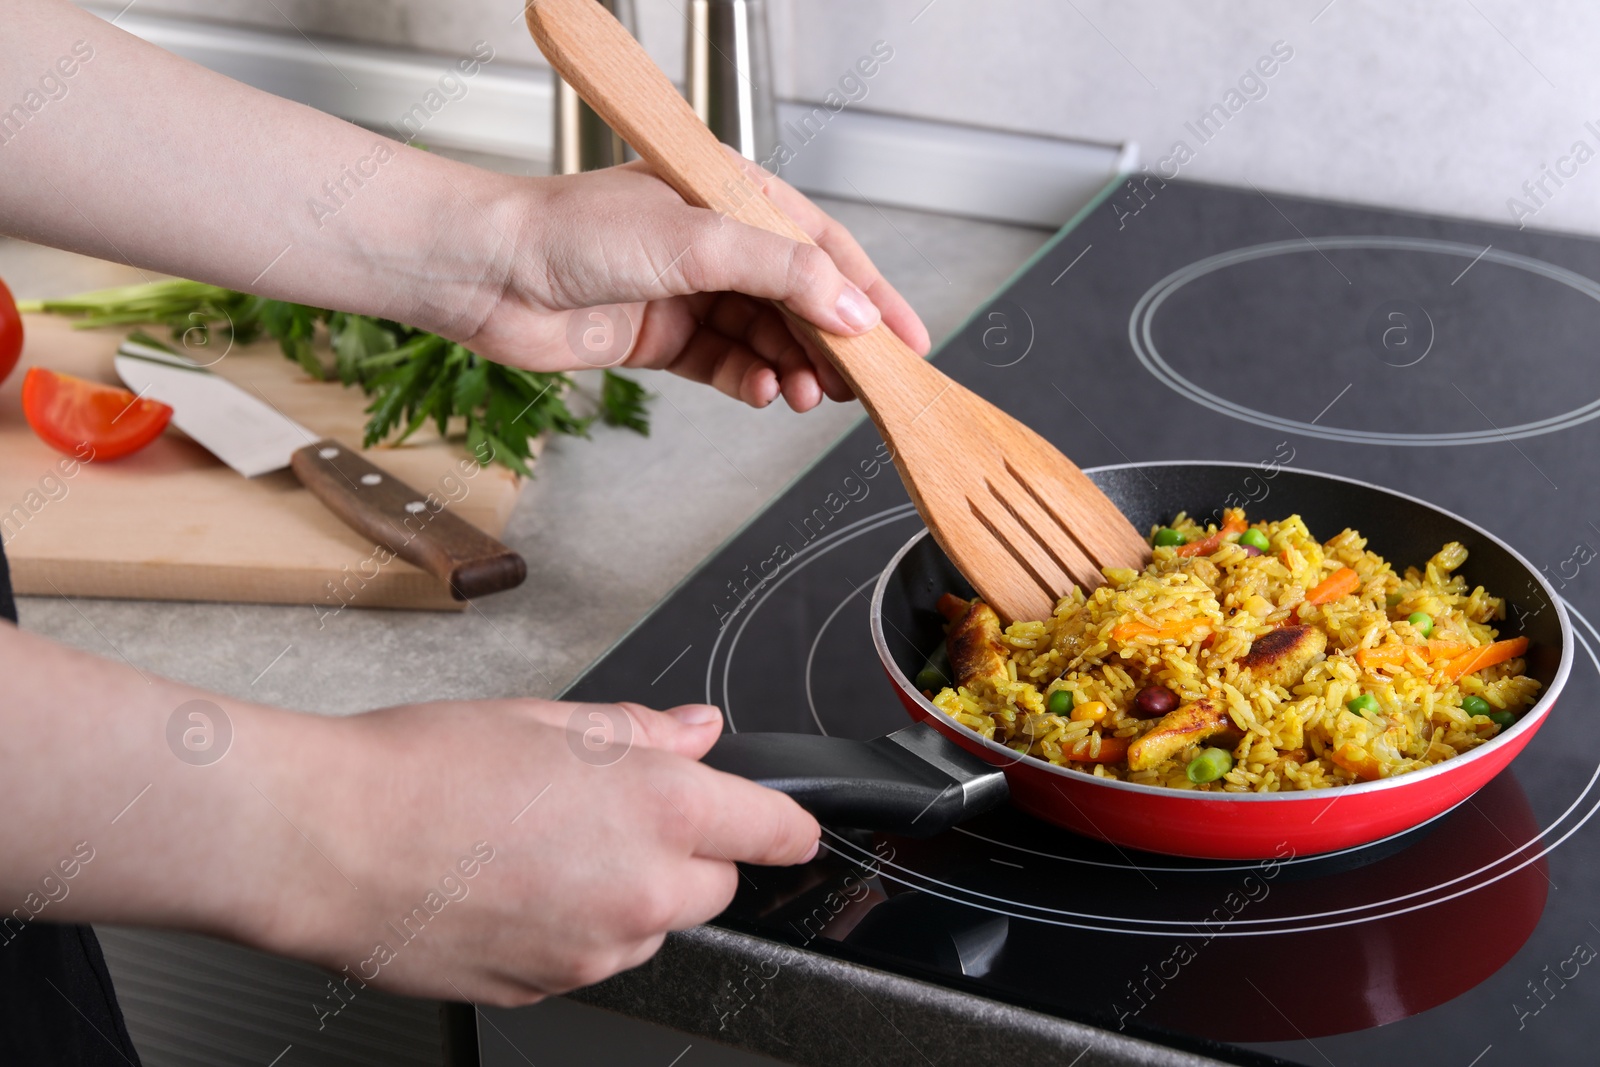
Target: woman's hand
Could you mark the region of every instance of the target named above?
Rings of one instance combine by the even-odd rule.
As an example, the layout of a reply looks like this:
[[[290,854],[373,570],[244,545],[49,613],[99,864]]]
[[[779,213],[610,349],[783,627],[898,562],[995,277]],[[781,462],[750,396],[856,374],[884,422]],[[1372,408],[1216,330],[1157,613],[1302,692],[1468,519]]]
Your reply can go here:
[[[0,807],[27,814],[0,836],[0,895],[43,921],[119,923],[200,931],[324,965],[351,992],[367,984],[412,994],[512,1005],[595,981],[647,959],[669,931],[702,923],[726,907],[739,879],[733,862],[793,864],[814,855],[820,831],[815,821],[786,796],[696,762],[719,736],[721,714],[700,704],[655,713],[636,705],[593,705],[517,700],[423,704],[339,719],[285,711],[194,689],[0,624],[0,760]]]
[[[927,331],[905,300],[888,284],[848,232],[788,184],[752,166],[746,167],[771,198],[817,243],[813,246],[789,240],[704,209],[690,207],[642,163],[538,182],[523,219],[501,298],[463,343],[485,356],[530,369],[563,370],[609,365],[670,370],[760,408],[782,395],[797,412],[814,408],[822,397],[848,401],[852,394],[836,371],[799,328],[766,301],[780,301],[792,312],[832,333],[859,335],[882,320],[921,355],[930,348]]]
[[[696,704],[659,713],[634,705],[585,705],[525,700],[417,705],[316,723],[321,743],[292,742],[299,754],[282,785],[260,784],[307,840],[285,826],[274,838],[284,866],[241,935],[267,949],[319,962],[358,989],[362,982],[409,994],[513,1005],[594,982],[644,961],[658,949],[666,932],[700,924],[722,911],[739,879],[733,861],[791,865],[815,854],[819,832],[816,822],[787,797],[695,763],[720,734],[721,714]]]

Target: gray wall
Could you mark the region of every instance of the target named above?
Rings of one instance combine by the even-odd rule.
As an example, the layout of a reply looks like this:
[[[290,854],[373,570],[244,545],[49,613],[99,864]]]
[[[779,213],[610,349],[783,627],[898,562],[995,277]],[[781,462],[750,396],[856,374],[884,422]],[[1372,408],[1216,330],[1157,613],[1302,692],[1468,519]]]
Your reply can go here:
[[[1519,196],[1533,213],[1528,225],[1600,233],[1600,161],[1565,164],[1564,187],[1547,177],[1536,199],[1521,190],[1583,142],[1598,152],[1600,131],[1600,6],[1567,0],[1525,5],[1514,0],[1232,0],[771,0],[779,94],[816,100],[879,38],[895,47],[895,59],[872,83],[864,108],[1109,141],[1135,138],[1154,167],[1182,140],[1196,153],[1181,172],[1195,178],[1513,222],[1507,199]],[[508,62],[539,63],[511,0],[141,0],[139,10],[236,20],[276,29],[330,35],[454,54],[487,39]],[[1228,93],[1277,40],[1294,52],[1228,119],[1221,133],[1205,144],[1185,127]],[[675,78],[681,72],[683,0],[640,0],[642,38]]]

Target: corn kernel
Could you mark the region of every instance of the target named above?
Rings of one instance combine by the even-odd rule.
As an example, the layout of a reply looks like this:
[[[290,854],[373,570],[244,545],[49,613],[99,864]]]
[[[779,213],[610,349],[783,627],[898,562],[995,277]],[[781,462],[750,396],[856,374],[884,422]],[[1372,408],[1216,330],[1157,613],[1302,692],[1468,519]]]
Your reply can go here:
[[[1088,701],[1074,707],[1070,714],[1072,720],[1098,723],[1104,720],[1107,714],[1106,705],[1100,701]]]

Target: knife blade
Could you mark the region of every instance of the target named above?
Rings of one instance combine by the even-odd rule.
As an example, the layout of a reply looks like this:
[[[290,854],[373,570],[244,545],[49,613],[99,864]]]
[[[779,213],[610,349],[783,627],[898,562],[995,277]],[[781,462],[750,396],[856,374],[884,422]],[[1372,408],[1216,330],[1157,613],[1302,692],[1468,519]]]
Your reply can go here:
[[[318,436],[285,415],[263,398],[253,396],[238,385],[177,354],[129,340],[120,346],[114,361],[120,379],[137,394],[159,400],[173,408],[172,423],[240,474],[251,477],[288,467],[294,451],[318,440]]]
[[[515,587],[526,577],[526,564],[520,555],[449,510],[437,494],[423,494],[369,462],[358,450],[317,434],[284,414],[264,396],[255,396],[229,380],[173,352],[130,340],[121,344],[113,363],[123,382],[141,396],[161,401],[173,408],[172,423],[247,479],[287,467],[325,507],[350,527],[394,554],[445,581],[455,599],[465,600]]]

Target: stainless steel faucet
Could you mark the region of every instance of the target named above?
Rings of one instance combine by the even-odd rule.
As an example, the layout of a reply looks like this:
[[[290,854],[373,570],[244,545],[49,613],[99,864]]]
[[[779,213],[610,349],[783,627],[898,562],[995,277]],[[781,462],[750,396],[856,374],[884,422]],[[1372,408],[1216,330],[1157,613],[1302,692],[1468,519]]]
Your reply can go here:
[[[617,165],[630,158],[627,145],[578,95],[573,88],[557,75],[555,79],[552,174],[570,174]],[[595,0],[614,15],[631,34],[637,36],[637,22],[634,0]]]
[[[777,144],[777,125],[772,76],[766,0],[690,0],[686,44],[687,96],[696,113],[724,143],[729,144],[747,158],[767,165]]]

